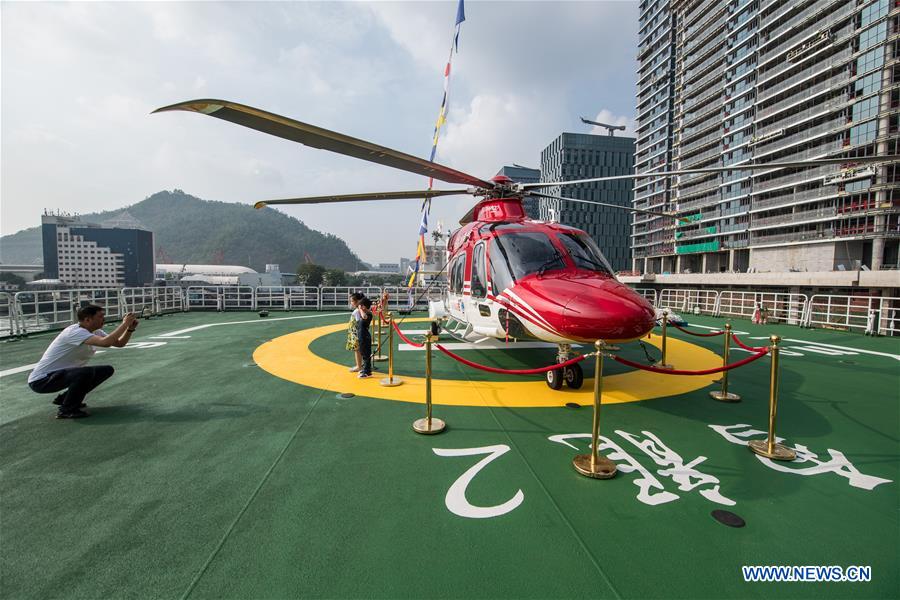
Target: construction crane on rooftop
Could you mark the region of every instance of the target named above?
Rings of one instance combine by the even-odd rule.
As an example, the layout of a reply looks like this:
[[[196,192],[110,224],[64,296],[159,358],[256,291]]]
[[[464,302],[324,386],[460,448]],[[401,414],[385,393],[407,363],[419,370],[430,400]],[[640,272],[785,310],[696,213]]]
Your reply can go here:
[[[602,123],[587,119],[584,117],[580,117],[582,122],[586,124],[589,124],[601,127],[606,128],[609,136],[614,136],[614,131],[617,130],[624,131],[626,128],[626,126],[621,126],[613,125]]]

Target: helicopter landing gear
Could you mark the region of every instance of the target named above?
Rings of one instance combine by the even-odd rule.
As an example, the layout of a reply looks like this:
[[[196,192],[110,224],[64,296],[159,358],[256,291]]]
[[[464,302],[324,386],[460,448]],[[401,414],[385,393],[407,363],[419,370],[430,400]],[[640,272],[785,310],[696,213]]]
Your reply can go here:
[[[583,383],[584,378],[583,371],[580,365],[576,363],[564,369],[564,377],[566,385],[571,389],[576,390],[581,388]]]
[[[554,369],[546,372],[546,382],[549,387],[554,390],[560,390],[563,385],[564,374],[563,369]]]
[[[548,387],[554,390],[560,390],[564,383],[571,389],[577,390],[581,388],[584,379],[583,372],[579,364],[576,363],[568,367],[555,369],[546,372],[546,380]],[[571,351],[571,346],[568,344],[559,344],[557,360],[560,364],[570,359]]]

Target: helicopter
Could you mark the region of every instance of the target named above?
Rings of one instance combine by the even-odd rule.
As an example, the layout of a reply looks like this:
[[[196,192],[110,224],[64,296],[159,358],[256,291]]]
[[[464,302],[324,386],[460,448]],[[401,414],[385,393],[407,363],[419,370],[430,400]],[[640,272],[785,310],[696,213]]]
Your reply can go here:
[[[554,182],[516,183],[503,175],[487,180],[402,152],[239,103],[215,99],[197,99],[162,107],[152,113],[179,111],[200,113],[311,147],[330,151],[465,187],[457,188],[364,193],[265,200],[254,203],[257,209],[272,205],[313,204],[414,199],[427,200],[450,195],[471,195],[479,200],[460,220],[461,227],[451,234],[447,245],[449,284],[442,302],[430,304],[430,318],[438,320],[454,319],[465,327],[463,338],[530,339],[557,344],[557,362],[564,363],[572,356],[572,344],[600,341],[613,344],[644,338],[657,323],[656,311],[644,297],[616,279],[613,269],[593,239],[582,230],[557,223],[534,220],[526,216],[522,202],[526,196],[610,207],[636,213],[678,219],[676,214],[543,193],[539,188],[628,179],[652,179],[702,173],[812,167],[827,164],[897,162],[900,156],[819,159],[674,170]],[[554,390],[581,388],[584,376],[578,363],[546,372],[546,384]]]

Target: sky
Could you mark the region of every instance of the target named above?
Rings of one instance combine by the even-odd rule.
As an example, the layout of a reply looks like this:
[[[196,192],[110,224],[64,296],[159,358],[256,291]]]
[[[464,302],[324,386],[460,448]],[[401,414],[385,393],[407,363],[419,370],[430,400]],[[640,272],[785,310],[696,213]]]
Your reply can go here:
[[[161,190],[179,189],[203,199],[251,204],[263,199],[364,192],[424,189],[428,182],[421,176],[308,147],[194,113],[149,114],[155,108],[190,99],[217,98],[243,103],[425,158],[430,154],[433,129],[443,91],[443,73],[451,43],[457,3],[453,2],[96,2],[74,3],[3,2],[0,26],[0,230],[4,235],[39,225],[43,209],[82,213],[123,208]],[[581,123],[579,117],[624,125],[633,133],[638,4],[630,1],[539,2],[468,2],[452,73],[448,119],[439,142],[436,161],[487,180],[506,164],[540,167],[540,151],[564,131],[603,133]],[[392,262],[415,255],[420,201],[391,201],[322,206],[278,207],[315,229],[337,235],[367,262]],[[470,196],[435,199],[429,223],[450,230],[473,204]]]

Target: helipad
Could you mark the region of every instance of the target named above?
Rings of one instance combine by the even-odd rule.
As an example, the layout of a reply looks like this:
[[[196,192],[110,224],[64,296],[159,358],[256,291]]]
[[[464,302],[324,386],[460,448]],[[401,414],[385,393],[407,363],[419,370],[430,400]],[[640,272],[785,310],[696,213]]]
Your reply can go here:
[[[88,398],[90,419],[56,422],[49,399],[28,391],[24,367],[37,361],[51,334],[2,344],[0,551],[3,596],[11,598],[85,597],[90,598],[504,597],[553,598],[736,597],[895,598],[898,588],[898,460],[898,347],[895,340],[828,331],[734,322],[747,341],[759,343],[772,332],[785,337],[777,433],[801,455],[795,463],[777,463],[754,456],[744,445],[767,429],[769,360],[763,359],[732,373],[731,385],[745,400],[731,405],[709,399],[712,378],[638,375],[608,359],[601,451],[618,463],[619,475],[605,482],[581,477],[571,466],[572,457],[587,450],[592,408],[567,408],[565,403],[589,404],[589,390],[551,392],[539,376],[517,378],[471,370],[435,352],[435,413],[449,425],[440,436],[418,436],[410,427],[424,412],[420,393],[425,361],[422,351],[396,352],[396,370],[406,383],[392,390],[346,372],[352,358],[342,347],[347,314],[287,313],[261,320],[255,313],[190,313],[142,321],[136,345],[95,357],[116,367],[116,376]],[[755,565],[869,566],[872,581],[829,583],[745,583],[741,567]],[[721,338],[689,338],[675,331],[668,348],[677,367],[716,365]],[[548,364],[552,348],[460,350],[471,361],[514,368]],[[713,511],[727,511],[745,521],[745,527],[730,527],[712,518]],[[621,350],[631,360],[648,362],[640,346]],[[695,324],[718,328],[723,320],[697,317]]]

